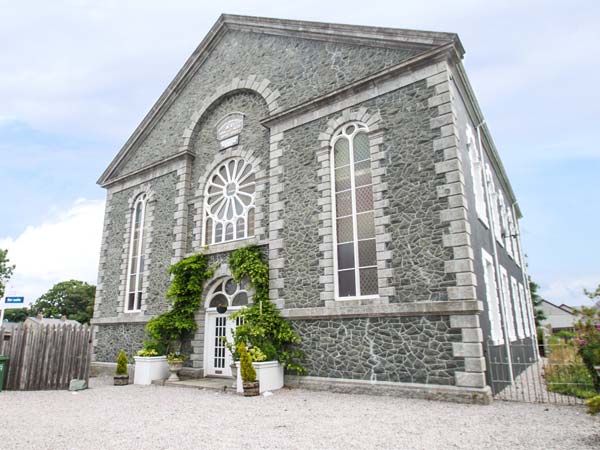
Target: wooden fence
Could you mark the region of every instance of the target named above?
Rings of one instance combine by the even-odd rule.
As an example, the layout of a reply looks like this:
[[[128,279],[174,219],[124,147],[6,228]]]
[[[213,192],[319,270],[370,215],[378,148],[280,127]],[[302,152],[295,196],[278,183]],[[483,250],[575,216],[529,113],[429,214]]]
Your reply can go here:
[[[11,390],[40,390],[67,389],[71,379],[83,379],[89,381],[91,349],[91,327],[84,325],[18,325],[10,328],[0,323],[0,354],[9,357],[8,366],[5,372],[4,389]]]

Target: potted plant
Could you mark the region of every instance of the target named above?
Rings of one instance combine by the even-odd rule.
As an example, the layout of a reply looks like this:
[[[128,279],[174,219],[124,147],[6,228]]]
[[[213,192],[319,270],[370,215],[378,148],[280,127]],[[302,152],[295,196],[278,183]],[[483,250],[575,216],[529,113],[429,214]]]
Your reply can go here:
[[[161,350],[160,345],[159,345],[152,341],[146,341],[144,344],[144,348],[137,352],[137,356],[134,356],[135,363],[134,384],[145,385],[150,385],[154,380],[165,379],[169,376],[169,368],[167,358]]]
[[[167,355],[167,359],[169,367],[170,375],[167,381],[173,382],[180,380],[178,374],[180,370],[181,370],[183,366],[183,362],[186,360],[186,356],[178,352],[172,352]]]
[[[127,369],[127,357],[123,349],[121,349],[118,355],[117,360],[117,365],[114,377],[114,386],[123,386],[129,384],[129,377]]]
[[[240,356],[240,367],[243,389],[243,396],[258,396],[260,391],[259,386],[259,381],[256,380],[256,371],[252,365],[251,358],[244,344],[240,343],[238,347],[238,351]]]

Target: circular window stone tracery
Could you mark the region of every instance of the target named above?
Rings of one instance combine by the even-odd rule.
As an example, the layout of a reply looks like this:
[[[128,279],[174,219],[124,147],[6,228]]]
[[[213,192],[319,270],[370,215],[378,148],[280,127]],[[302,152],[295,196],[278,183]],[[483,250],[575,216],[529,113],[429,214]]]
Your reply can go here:
[[[212,291],[208,308],[215,308],[221,305],[225,305],[229,307],[238,307],[247,306],[250,299],[250,295],[248,291],[248,284],[244,279],[239,283],[235,282],[231,277],[218,282],[216,286]]]
[[[254,234],[254,204],[256,183],[253,166],[242,158],[229,160],[221,164],[208,178],[205,199],[205,222],[204,245],[230,241],[249,237]]]

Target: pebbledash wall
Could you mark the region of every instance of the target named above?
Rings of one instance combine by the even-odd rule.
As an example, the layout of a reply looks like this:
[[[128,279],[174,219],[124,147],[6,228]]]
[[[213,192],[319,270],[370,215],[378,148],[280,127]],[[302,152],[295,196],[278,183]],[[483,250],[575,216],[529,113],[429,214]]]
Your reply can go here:
[[[317,389],[400,391],[403,395],[484,402],[491,398],[486,383],[480,317],[485,298],[476,294],[477,278],[463,163],[468,157],[460,139],[456,99],[452,91],[453,68],[461,63],[462,49],[456,35],[356,27],[223,15],[99,181],[108,191],[94,320],[94,357],[97,362],[113,362],[121,347],[131,355],[142,346],[146,321],[168,308],[164,296],[169,283],[168,266],[185,256],[204,250],[222,264],[233,249],[251,243],[262,245],[270,263],[270,296],[301,336],[309,377],[290,377],[288,381]],[[342,124],[358,121],[368,126],[373,185],[379,297],[361,300],[336,300],[334,293],[334,253],[331,194],[330,140]],[[218,162],[240,155],[256,167],[256,236],[237,242],[201,247],[204,181]],[[147,212],[142,312],[124,313],[125,279],[133,201],[141,191],[150,197]],[[231,111],[245,114],[239,145],[221,151],[214,132],[217,121]],[[192,354],[187,366],[201,376],[204,359],[204,308],[197,313],[199,330],[186,347]]]

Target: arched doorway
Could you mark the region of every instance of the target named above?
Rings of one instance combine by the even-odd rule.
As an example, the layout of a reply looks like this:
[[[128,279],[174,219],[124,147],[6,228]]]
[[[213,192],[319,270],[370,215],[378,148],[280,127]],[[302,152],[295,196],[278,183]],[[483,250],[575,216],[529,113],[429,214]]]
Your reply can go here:
[[[214,282],[206,298],[205,333],[205,363],[204,372],[206,376],[228,377],[232,375],[231,370],[232,356],[225,345],[224,338],[231,342],[233,331],[239,323],[239,319],[235,320],[231,319],[230,315],[251,303],[251,295],[248,283],[242,280],[239,284],[230,277],[221,277]],[[225,306],[228,308],[225,312],[221,313],[216,308]]]

